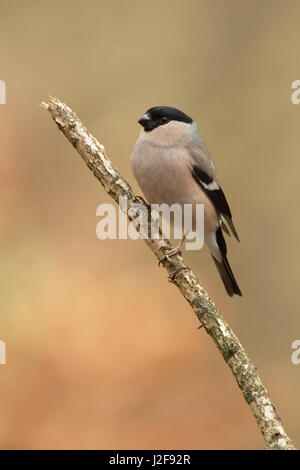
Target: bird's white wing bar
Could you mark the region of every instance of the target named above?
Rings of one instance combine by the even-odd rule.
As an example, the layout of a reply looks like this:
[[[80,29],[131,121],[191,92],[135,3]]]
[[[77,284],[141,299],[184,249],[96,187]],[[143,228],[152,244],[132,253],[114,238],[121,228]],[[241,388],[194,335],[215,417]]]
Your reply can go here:
[[[232,221],[232,217],[231,212],[224,193],[222,189],[217,182],[197,165],[192,165],[192,175],[195,180],[202,188],[210,199],[214,206],[217,211],[224,217],[237,241],[239,241],[239,238],[235,229],[234,225]]]

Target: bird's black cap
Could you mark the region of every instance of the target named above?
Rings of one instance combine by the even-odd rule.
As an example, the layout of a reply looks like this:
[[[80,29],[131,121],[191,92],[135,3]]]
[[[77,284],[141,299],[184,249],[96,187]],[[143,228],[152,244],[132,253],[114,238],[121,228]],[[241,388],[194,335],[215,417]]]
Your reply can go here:
[[[148,132],[162,125],[164,125],[171,121],[178,121],[190,124],[194,121],[190,117],[183,112],[175,108],[166,106],[158,106],[150,108],[138,121],[144,128],[144,130]]]

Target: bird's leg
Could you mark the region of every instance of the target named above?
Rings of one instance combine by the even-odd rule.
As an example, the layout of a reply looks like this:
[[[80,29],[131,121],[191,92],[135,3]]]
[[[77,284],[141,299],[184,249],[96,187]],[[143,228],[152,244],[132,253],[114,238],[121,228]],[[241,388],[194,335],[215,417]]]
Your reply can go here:
[[[136,196],[136,199],[140,201],[142,205],[144,205],[147,209],[149,214],[151,214],[151,205],[147,202],[146,201],[142,196]]]
[[[179,244],[172,248],[169,246],[165,246],[160,249],[164,249],[168,250],[166,254],[159,260],[158,265],[160,266],[161,263],[167,259],[177,255],[181,255],[182,253],[182,249],[181,249],[186,237],[186,235],[185,234],[181,240],[180,240]]]

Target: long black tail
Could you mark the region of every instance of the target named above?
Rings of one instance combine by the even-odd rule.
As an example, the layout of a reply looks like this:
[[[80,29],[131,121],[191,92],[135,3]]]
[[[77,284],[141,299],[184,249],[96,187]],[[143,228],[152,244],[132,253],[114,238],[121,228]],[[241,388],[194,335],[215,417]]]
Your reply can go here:
[[[212,254],[212,257],[218,270],[223,282],[229,296],[233,296],[235,294],[242,296],[242,294],[240,290],[236,280],[233,274],[228,261],[226,257],[220,263]]]
[[[237,295],[242,296],[242,294],[227,259],[227,250],[226,243],[223,236],[222,231],[220,226],[216,234],[217,243],[221,253],[222,257],[222,262],[218,261],[212,254],[212,257],[220,275],[229,296]]]

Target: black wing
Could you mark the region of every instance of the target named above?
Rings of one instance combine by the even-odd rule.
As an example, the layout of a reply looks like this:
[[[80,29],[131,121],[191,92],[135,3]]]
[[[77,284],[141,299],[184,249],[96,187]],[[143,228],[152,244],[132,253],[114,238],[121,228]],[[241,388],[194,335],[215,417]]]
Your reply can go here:
[[[234,225],[232,221],[232,215],[230,209],[223,191],[216,181],[204,171],[200,169],[198,165],[192,165],[192,176],[209,198],[217,211],[224,217],[237,241],[239,241],[239,238],[235,229]],[[225,224],[223,224],[223,228],[226,233],[228,230]]]

